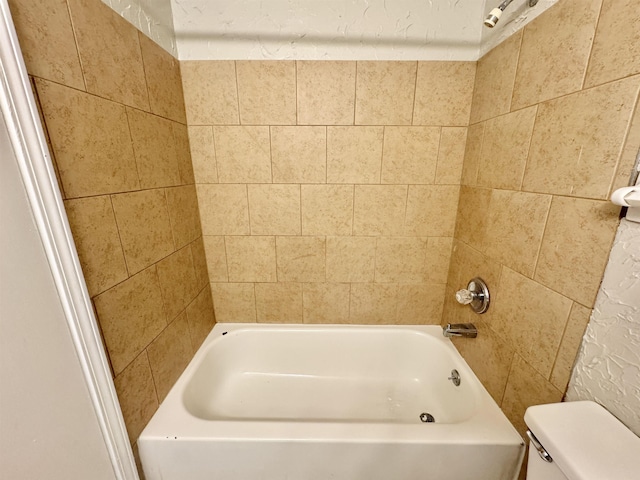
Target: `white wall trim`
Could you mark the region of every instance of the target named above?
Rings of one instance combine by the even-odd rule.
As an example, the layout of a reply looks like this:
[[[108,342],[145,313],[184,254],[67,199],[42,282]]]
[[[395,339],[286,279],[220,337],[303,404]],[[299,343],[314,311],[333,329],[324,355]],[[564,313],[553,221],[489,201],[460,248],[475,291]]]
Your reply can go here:
[[[138,480],[138,474],[115,389],[75,247],[40,121],[8,5],[6,0],[0,0],[0,108],[5,119],[28,197],[49,264],[95,412],[117,480]]]

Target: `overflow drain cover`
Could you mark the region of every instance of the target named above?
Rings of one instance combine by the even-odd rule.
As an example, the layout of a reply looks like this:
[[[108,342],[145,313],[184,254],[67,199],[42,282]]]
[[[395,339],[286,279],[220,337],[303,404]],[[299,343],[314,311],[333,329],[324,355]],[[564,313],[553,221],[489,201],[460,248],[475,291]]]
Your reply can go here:
[[[420,413],[420,418],[421,422],[426,423],[434,423],[435,421],[435,419],[431,414],[427,413],[422,413],[421,415]]]

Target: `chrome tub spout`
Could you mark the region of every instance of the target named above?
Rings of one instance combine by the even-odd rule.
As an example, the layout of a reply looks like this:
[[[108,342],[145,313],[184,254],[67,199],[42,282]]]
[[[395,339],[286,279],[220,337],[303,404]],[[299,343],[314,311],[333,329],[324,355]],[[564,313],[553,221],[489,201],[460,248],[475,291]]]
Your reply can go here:
[[[477,329],[474,324],[470,323],[463,323],[461,324],[447,324],[443,329],[443,335],[446,337],[459,337],[476,338],[478,334]]]

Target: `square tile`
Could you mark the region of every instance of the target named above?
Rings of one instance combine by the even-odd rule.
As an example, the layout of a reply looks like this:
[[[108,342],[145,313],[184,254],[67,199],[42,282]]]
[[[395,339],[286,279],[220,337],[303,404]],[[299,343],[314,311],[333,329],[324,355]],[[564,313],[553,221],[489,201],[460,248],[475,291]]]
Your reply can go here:
[[[487,219],[486,230],[484,241],[483,252],[503,264],[529,277],[533,275],[546,224],[552,197],[546,195],[500,190],[492,190],[489,210],[486,215]]]
[[[271,130],[271,139],[272,157],[273,181],[277,183],[326,183],[326,167],[327,159],[326,136],[326,127],[302,126],[283,127],[273,126]]]
[[[537,111],[537,106],[524,109],[497,117],[486,122],[485,126],[487,133],[483,140],[478,169],[477,185],[493,188],[516,190],[520,190],[523,179]]]
[[[417,62],[381,61],[357,61],[357,67],[355,123],[359,125],[410,125],[412,120],[417,66]]]
[[[168,188],[165,191],[173,235],[176,248],[180,248],[202,236],[202,232],[198,207],[196,190],[194,185],[187,185],[187,186]]]
[[[197,350],[210,332],[215,324],[215,318],[210,285],[208,285],[200,291],[198,295],[188,306],[186,310],[187,317],[191,342],[193,351]]]
[[[161,117],[138,110],[127,108],[127,117],[136,160],[137,169],[141,188],[146,189],[168,186],[180,185],[181,181],[176,148],[173,135],[172,122]]]
[[[255,286],[257,319],[258,323],[302,323],[302,309],[303,301],[302,284],[298,283],[257,283]]]
[[[276,267],[276,253],[275,238],[269,236],[265,237],[259,236],[229,236],[225,238],[226,255],[230,282],[277,282]]]
[[[344,237],[326,237],[326,267],[327,281],[336,283],[343,282],[347,283],[352,282],[373,282],[375,270],[376,237],[355,237],[348,236]]]
[[[406,207],[407,185],[355,185],[353,235],[385,235],[389,236],[402,234]]]
[[[129,277],[110,198],[106,196],[100,196],[66,201],[65,208],[90,296],[95,296]]]
[[[462,186],[460,194],[458,212],[456,216],[456,226],[455,235],[457,239],[473,247],[477,250],[482,250],[484,246],[484,240],[488,221],[486,216],[476,214],[477,211],[488,212],[489,210],[492,192],[491,189],[466,187]]]
[[[125,193],[112,196],[112,202],[128,269],[130,274],[136,273],[170,254],[174,251],[174,242],[164,189],[157,189],[130,193]]]
[[[441,185],[409,185],[408,190],[406,214],[404,225],[405,235],[420,236],[452,237],[455,229],[456,216],[460,190],[459,186]]]
[[[301,229],[300,185],[250,185],[248,190],[251,227],[251,235],[300,235]]]
[[[418,64],[413,125],[452,126],[467,126],[469,122],[470,112],[474,86],[476,62],[435,61],[420,61]]]
[[[617,228],[619,208],[605,201],[600,201],[562,197],[553,197],[535,274],[535,280],[586,306],[592,306],[596,296],[609,255],[612,242]]]
[[[452,251],[453,238],[449,237],[429,237],[427,240],[427,249],[425,263],[425,283],[434,284],[445,284],[447,281]]]
[[[208,272],[204,242],[202,237],[201,237],[190,244],[195,272],[196,280],[196,284],[199,290],[209,283],[209,279]]]
[[[140,32],[138,32],[149,96],[150,109],[154,114],[185,124],[186,122],[185,107],[179,61],[148,37]]]
[[[271,183],[272,179],[269,128],[265,126],[221,126],[213,128],[218,178],[220,183]]]
[[[512,109],[517,109],[581,90],[588,62],[602,0],[563,0],[539,16],[536,20],[525,27],[521,47],[513,95]]]
[[[212,236],[204,235],[203,240],[206,257],[208,276],[209,274],[209,281],[213,283],[220,282],[228,282],[228,272],[225,242],[225,237],[221,236]]]
[[[202,226],[203,235],[249,235],[249,213],[247,191],[246,185],[220,184],[200,184],[196,186]]]
[[[213,130],[212,126],[188,126],[188,136],[195,179],[196,183],[218,183],[218,176],[215,147],[214,143]]]
[[[180,62],[187,121],[188,125],[230,125],[239,124],[238,97],[235,62],[231,61],[200,61],[184,61]]]
[[[96,195],[134,190],[139,189],[139,183],[134,154],[124,106],[63,86],[41,80],[36,80],[37,90],[47,128],[52,144],[63,187],[67,198]]]
[[[499,290],[495,296],[495,301],[491,327],[514,346],[515,350],[536,370],[546,378],[550,377],[555,359],[572,306],[571,300],[528,278],[506,267],[503,267]]]
[[[302,235],[351,235],[352,231],[354,187],[345,185],[301,185],[302,218]]]
[[[68,5],[76,38],[78,50],[84,75],[87,91],[120,103],[149,111],[150,107],[141,49],[137,29],[103,3],[90,0],[68,0]]]
[[[374,324],[378,325],[387,324],[395,324],[397,307],[397,294],[398,286],[394,284],[355,283],[351,285],[350,308],[350,314],[349,323],[360,324]]]
[[[375,283],[424,283],[426,275],[426,263],[427,243],[426,239],[418,238],[399,238],[379,237],[377,243],[375,269]]]
[[[446,284],[428,284],[404,285],[398,285],[398,299],[396,319],[396,324],[401,325],[414,325],[418,324],[439,325],[442,317]]]
[[[522,36],[522,29],[512,35],[481,58],[477,64],[475,86],[471,109],[470,122],[472,124],[506,113],[510,111],[514,80],[515,79]]]
[[[435,179],[440,137],[440,127],[385,127],[381,183],[394,184],[433,184]]]
[[[462,173],[461,184],[469,186],[476,186],[479,172],[479,168],[484,137],[485,127],[485,123],[479,123],[468,128]]]
[[[438,156],[435,183],[438,184],[447,184],[460,185],[463,169],[467,136],[467,127],[443,127],[441,131]]]
[[[327,127],[327,183],[380,183],[383,143],[383,127],[367,127],[356,126],[352,127]]]
[[[346,283],[305,283],[303,286],[303,315],[305,324],[336,324],[349,323],[350,284]]]
[[[161,291],[155,265],[131,277],[94,298],[94,302],[98,318],[114,372],[117,377],[164,329],[167,324]]]
[[[344,61],[296,61],[297,75],[297,120],[299,125],[352,125],[354,122],[355,96],[356,62]]]
[[[593,86],[634,74],[640,73],[640,29],[637,28],[638,6],[634,0],[603,0],[585,82],[585,87]],[[619,48],[622,44],[625,48]]]
[[[236,61],[240,116],[241,125],[296,125],[296,72],[295,61],[256,61]]]
[[[178,165],[180,173],[181,184],[195,184],[194,168],[192,163],[188,131],[187,126],[176,122],[172,122],[173,137],[175,143],[178,160]]]
[[[29,74],[34,76],[52,81],[81,90],[85,89],[83,76],[68,8],[66,2],[61,1],[53,2],[49,0],[10,0],[9,3],[12,19],[17,32],[23,57]]]
[[[195,271],[190,247],[187,246],[166,257],[157,263],[157,272],[166,313],[169,321],[173,321],[197,295],[200,290],[196,282]]]
[[[277,237],[276,241],[278,281],[283,282],[324,282],[326,279],[325,268],[325,251],[326,242],[324,237]]]
[[[211,283],[211,289],[216,321],[222,323],[228,322],[233,323],[256,323],[256,314],[255,291],[253,283]]]
[[[142,352],[114,381],[116,390],[130,441],[134,443],[159,406],[159,402],[156,393],[155,385],[146,352]]]
[[[619,82],[611,83],[546,102],[539,105],[523,186],[524,190],[547,193],[605,199],[614,176],[627,129],[631,119],[640,83],[640,78],[630,78]]]
[[[162,402],[193,356],[193,352],[186,313],[183,313],[173,321],[151,344],[147,349],[147,353],[159,401]]]

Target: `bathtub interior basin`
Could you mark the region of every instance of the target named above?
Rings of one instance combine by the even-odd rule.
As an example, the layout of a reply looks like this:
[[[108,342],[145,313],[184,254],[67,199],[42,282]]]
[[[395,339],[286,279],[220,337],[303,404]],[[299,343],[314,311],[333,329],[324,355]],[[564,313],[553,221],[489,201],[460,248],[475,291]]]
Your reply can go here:
[[[217,324],[140,436],[138,446],[147,480],[286,480],[380,480],[389,478],[411,480],[512,480],[517,477],[525,444],[438,326],[338,326]],[[459,386],[450,378],[454,369],[461,380]]]
[[[417,423],[422,413],[428,413],[440,423],[453,423],[463,421],[476,413],[480,393],[473,382],[462,381],[458,388],[448,379],[452,370],[447,367],[455,364],[454,353],[433,338],[408,329],[367,329],[366,333],[357,328],[333,329],[313,328],[244,329],[222,332],[203,357],[186,385],[183,400],[188,413],[203,420],[287,420],[296,421]]]

